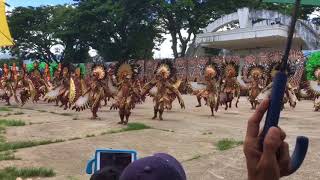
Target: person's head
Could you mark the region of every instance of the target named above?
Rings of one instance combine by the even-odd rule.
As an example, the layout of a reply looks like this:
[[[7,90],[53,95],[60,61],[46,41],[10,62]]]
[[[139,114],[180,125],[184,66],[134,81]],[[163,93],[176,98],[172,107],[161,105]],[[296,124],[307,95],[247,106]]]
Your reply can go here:
[[[112,167],[106,167],[108,168],[104,168],[96,172],[91,176],[90,180],[119,180],[119,177],[121,174],[120,170],[117,169]]]
[[[237,76],[236,75],[236,71],[234,67],[230,67],[228,68],[227,68],[226,72],[226,76],[229,78]]]
[[[94,67],[92,73],[93,78],[96,80],[103,80],[106,76],[106,72],[104,66],[100,65],[98,65]]]
[[[216,77],[217,73],[216,69],[215,68],[211,66],[207,66],[205,69],[205,78],[207,81],[211,80]]]
[[[77,67],[75,71],[75,76],[77,77],[81,77],[81,71],[80,67]]]
[[[66,67],[64,67],[62,71],[62,73],[63,77],[67,77],[69,72],[69,69]]]
[[[125,168],[125,169],[120,177],[120,180],[186,180],[186,175],[184,170],[181,164],[173,157],[167,154],[161,153],[159,153],[152,156],[146,157],[135,161]]]
[[[170,74],[170,70],[168,66],[169,65],[164,64],[162,65],[160,65],[156,72],[156,76],[158,80],[165,80],[169,78]]]
[[[261,69],[259,68],[253,68],[250,73],[251,77],[255,80],[260,80],[258,79],[262,78],[262,73],[263,73]]]

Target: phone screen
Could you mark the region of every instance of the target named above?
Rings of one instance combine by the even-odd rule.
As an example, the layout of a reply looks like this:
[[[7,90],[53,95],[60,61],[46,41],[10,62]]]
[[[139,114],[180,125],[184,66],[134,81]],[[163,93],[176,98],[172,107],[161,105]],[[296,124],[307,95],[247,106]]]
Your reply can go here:
[[[132,154],[130,153],[113,153],[101,152],[100,157],[100,169],[102,169],[108,167],[114,167],[122,171],[132,162]]]

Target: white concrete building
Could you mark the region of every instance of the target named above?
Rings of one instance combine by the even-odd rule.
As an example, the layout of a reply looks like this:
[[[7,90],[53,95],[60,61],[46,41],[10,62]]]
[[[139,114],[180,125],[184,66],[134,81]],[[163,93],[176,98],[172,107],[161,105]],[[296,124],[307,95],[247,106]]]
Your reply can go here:
[[[284,49],[286,42],[288,30],[291,21],[291,17],[274,11],[264,10],[251,10],[248,8],[241,8],[236,12],[224,16],[214,21],[205,28],[204,33],[197,35],[195,43],[192,50],[189,51],[191,56],[206,56],[205,49],[219,49],[228,54],[239,55],[246,55],[259,53],[259,51]],[[297,20],[296,31],[293,43],[293,48],[303,50],[311,50],[318,49],[320,45],[320,27],[308,21]]]

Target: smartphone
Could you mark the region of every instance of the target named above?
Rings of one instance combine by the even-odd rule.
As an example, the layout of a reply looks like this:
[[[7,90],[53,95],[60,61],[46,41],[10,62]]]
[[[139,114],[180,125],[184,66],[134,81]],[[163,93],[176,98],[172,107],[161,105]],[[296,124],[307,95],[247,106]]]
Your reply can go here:
[[[124,150],[104,149],[97,149],[95,155],[94,159],[90,160],[87,165],[87,174],[92,174],[92,168],[94,164],[94,168],[93,173],[100,170],[100,169],[109,168],[116,169],[121,172],[126,168],[129,164],[137,159],[137,155],[136,151],[132,150]]]
[[[97,169],[102,169],[108,167],[117,167],[117,169],[124,170],[130,163],[134,161],[134,157],[132,153],[119,153],[101,152],[97,154],[97,160],[100,160],[98,161],[97,162]]]

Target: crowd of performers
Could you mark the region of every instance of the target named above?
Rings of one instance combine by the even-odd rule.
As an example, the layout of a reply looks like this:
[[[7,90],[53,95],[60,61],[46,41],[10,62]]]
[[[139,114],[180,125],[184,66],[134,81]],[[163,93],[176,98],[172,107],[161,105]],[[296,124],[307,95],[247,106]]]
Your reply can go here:
[[[203,99],[206,105],[210,107],[212,117],[221,106],[225,109],[232,108],[233,103],[238,108],[239,99],[241,94],[246,94],[252,109],[255,109],[261,100],[270,95],[272,84],[272,78],[279,69],[279,63],[261,64],[257,62],[247,63],[240,71],[238,62],[226,61],[208,63],[204,69],[202,80],[197,80],[179,79],[177,75],[176,68],[171,60],[163,60],[159,62],[154,71],[154,76],[148,83],[145,78],[141,78],[141,67],[133,61],[120,62],[107,68],[103,65],[97,64],[93,66],[91,72],[85,75],[83,67],[69,64],[56,64],[53,66],[48,64],[42,63],[40,68],[38,61],[30,65],[23,65],[18,70],[15,63],[10,67],[4,63],[0,87],[0,99],[10,105],[12,100],[22,106],[28,102],[36,103],[40,100],[68,109],[79,111],[90,109],[92,113],[92,119],[98,118],[98,110],[103,106],[107,105],[107,101],[111,101],[110,109],[119,110],[120,124],[127,125],[131,112],[137,104],[143,103],[148,95],[153,98],[154,106],[154,115],[152,119],[158,118],[163,121],[163,114],[165,110],[171,110],[173,102],[177,99],[182,109],[186,107],[181,94],[194,94],[198,102],[197,107],[201,107]],[[315,112],[320,110],[320,57],[314,57],[309,59],[306,65],[305,82],[303,79],[300,87],[293,87],[288,81],[283,104],[288,103],[293,109],[300,98],[307,95],[313,99]],[[289,77],[294,74],[295,68],[290,64],[287,71]]]

